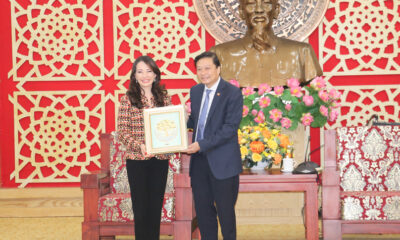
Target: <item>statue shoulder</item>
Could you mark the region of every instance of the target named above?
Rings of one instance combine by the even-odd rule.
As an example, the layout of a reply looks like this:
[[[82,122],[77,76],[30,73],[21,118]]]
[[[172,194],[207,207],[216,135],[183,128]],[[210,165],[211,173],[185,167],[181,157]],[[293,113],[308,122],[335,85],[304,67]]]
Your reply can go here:
[[[279,45],[288,47],[299,48],[312,48],[310,44],[309,43],[297,41],[289,39],[279,37],[278,39],[279,41]]]
[[[211,48],[210,47],[210,51],[217,53],[230,52],[234,52],[238,50],[240,50],[244,48],[244,40],[242,39],[238,39],[219,44],[216,45]]]
[[[295,52],[305,57],[310,56],[314,58],[315,53],[314,52],[313,48],[309,43],[292,40],[283,38],[279,38],[278,45],[277,47],[278,51],[285,53],[290,52],[294,53]]]

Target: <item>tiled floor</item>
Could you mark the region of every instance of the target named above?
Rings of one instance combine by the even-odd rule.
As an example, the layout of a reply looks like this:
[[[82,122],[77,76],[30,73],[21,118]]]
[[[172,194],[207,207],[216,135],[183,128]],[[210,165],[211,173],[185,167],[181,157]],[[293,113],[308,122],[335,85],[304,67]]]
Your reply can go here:
[[[51,218],[0,218],[0,239],[3,240],[81,240],[81,227],[82,217],[53,217]],[[304,229],[302,225],[238,225],[238,240],[291,240],[304,239]],[[400,235],[386,235],[382,236],[362,235],[346,235],[344,239],[360,240],[367,239],[400,239]],[[121,236],[116,239],[126,240],[135,238],[126,236]],[[170,240],[172,237],[162,235],[161,240]]]

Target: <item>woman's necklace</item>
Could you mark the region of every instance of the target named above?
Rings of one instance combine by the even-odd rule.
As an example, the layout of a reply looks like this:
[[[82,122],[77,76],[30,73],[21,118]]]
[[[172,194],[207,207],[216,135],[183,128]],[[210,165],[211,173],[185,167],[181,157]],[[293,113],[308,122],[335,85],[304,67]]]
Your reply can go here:
[[[153,99],[153,95],[145,95],[147,103],[147,105],[151,108],[155,107],[154,106]]]

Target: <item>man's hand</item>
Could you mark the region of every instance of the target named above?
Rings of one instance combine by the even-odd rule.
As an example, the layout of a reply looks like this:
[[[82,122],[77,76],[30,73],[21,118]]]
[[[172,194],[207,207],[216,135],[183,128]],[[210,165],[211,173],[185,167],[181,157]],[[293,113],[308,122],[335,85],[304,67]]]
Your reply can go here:
[[[188,101],[185,105],[185,113],[186,121],[188,121],[188,119],[191,113],[191,103],[189,102]]]
[[[187,149],[182,152],[184,152],[188,154],[192,154],[198,152],[200,149],[200,144],[199,146],[198,142],[193,142],[195,143],[190,144]]]

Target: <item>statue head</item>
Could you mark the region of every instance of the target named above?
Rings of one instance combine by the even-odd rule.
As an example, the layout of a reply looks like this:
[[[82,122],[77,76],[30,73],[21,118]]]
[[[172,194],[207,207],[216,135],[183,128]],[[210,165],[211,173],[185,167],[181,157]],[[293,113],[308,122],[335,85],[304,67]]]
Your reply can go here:
[[[270,46],[270,39],[272,35],[274,35],[272,27],[273,21],[275,19],[278,17],[280,9],[279,0],[240,0],[239,13],[240,17],[245,21],[248,29],[246,34],[252,37],[254,43],[254,47],[259,51],[268,49]]]

